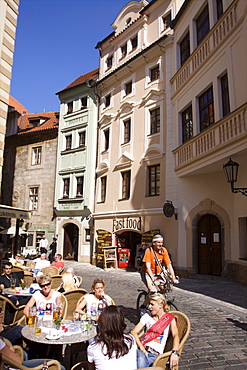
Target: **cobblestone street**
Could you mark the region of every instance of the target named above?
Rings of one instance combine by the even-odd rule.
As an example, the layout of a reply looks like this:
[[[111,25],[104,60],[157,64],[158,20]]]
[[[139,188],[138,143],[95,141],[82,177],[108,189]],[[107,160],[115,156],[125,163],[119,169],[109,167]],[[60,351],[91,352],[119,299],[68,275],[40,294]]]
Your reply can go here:
[[[180,364],[180,370],[185,369],[189,370],[198,369],[247,369],[247,287],[231,282],[221,281],[217,278],[213,279],[206,277],[199,277],[196,279],[181,279],[180,285],[174,288],[170,298],[175,298],[174,302],[180,311],[184,312],[189,318],[191,322],[191,333],[189,338],[185,345]],[[66,261],[66,267],[73,266],[77,275],[79,275],[83,277],[82,287],[89,291],[94,278],[103,278],[106,283],[106,287],[105,291],[113,298],[116,304],[122,307],[125,315],[128,330],[131,330],[137,322],[136,301],[138,293],[138,289],[143,289],[144,286],[140,279],[138,272],[130,272],[120,269],[111,269],[103,270],[89,264]]]

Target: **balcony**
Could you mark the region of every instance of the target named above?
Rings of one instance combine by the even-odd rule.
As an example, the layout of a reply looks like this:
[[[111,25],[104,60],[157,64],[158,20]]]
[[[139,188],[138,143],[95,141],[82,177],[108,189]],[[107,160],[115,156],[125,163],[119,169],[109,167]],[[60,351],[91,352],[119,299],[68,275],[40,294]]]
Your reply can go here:
[[[247,103],[222,119],[174,150],[173,153],[175,156],[175,170],[179,176],[191,173],[196,167],[202,168],[226,153],[237,147],[239,151],[246,148],[247,138]]]
[[[176,73],[171,80],[171,82],[173,85],[173,93],[176,94],[180,89],[184,87],[189,78],[191,78],[196,73],[203,63],[207,61],[211,57],[214,52],[216,48],[220,47],[226,38],[230,34],[237,23],[237,19],[236,2],[234,2],[210,31],[203,41],[199,45],[194,51],[183,66]]]

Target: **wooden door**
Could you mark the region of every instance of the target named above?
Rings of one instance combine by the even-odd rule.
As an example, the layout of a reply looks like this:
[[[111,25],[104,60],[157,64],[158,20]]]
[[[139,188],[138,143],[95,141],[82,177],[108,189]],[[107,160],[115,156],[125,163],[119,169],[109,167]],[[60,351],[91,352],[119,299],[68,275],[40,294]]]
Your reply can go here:
[[[221,236],[221,226],[219,221],[217,217],[213,215],[208,214],[201,217],[198,223],[198,234],[199,238],[198,243],[198,273],[201,274],[220,276],[222,271],[222,259]]]

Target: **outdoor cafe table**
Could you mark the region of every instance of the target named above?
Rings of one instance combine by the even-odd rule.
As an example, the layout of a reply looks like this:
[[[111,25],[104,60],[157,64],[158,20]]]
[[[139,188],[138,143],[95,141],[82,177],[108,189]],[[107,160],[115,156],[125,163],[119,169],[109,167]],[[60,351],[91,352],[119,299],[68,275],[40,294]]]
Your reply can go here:
[[[68,345],[70,353],[70,368],[72,367],[73,355],[77,353],[75,350],[73,352],[72,349],[73,345],[86,341],[96,336],[96,330],[95,326],[92,326],[92,329],[85,332],[74,333],[74,332],[68,333],[70,332],[65,333],[61,328],[59,331],[61,334],[58,339],[48,339],[46,338],[49,333],[49,330],[56,330],[46,326],[50,322],[52,326],[54,324],[50,321],[45,321],[41,327],[41,334],[36,336],[35,331],[35,327],[24,326],[21,332],[22,336],[30,342],[33,342],[36,353],[40,353],[37,344],[44,345],[45,349],[45,357],[49,358],[49,353],[52,352],[56,353],[56,359],[60,362],[62,362],[62,351],[63,345]],[[62,320],[62,326],[68,324],[73,323],[73,321],[69,320]],[[73,346],[77,348],[79,347]]]
[[[32,296],[32,295],[29,290],[29,288],[27,289],[16,288],[13,290],[10,289],[10,288],[7,288],[3,289],[3,294],[8,295],[13,295],[17,297],[20,296]]]

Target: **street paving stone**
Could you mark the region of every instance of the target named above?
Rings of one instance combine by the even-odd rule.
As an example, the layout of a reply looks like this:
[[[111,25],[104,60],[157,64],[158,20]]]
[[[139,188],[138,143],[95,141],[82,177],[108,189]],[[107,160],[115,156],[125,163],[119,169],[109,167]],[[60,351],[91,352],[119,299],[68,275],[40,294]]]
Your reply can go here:
[[[189,317],[191,324],[191,334],[184,347],[180,362],[180,370],[201,370],[213,369],[229,370],[247,369],[247,287],[236,283],[206,276],[197,276],[190,279],[180,279],[180,284],[174,287],[170,296],[180,311],[184,312]],[[145,289],[138,272],[112,268],[104,270],[90,264],[71,261],[66,261],[66,267],[73,267],[76,273],[83,278],[82,287],[89,291],[94,278],[103,278],[107,284],[105,290],[123,310],[128,330],[132,329],[138,321],[136,309],[136,301],[140,290]]]

